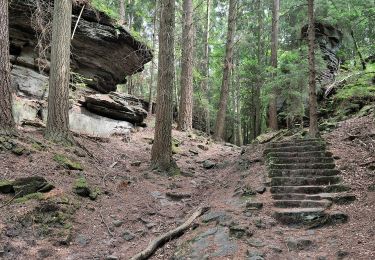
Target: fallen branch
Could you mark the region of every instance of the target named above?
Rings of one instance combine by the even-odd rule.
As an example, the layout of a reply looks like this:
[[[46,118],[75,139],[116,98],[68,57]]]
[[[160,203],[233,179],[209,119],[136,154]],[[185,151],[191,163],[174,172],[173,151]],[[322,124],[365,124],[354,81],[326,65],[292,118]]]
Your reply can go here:
[[[81,10],[76,23],[71,37],[71,40],[73,40],[74,36],[80,20],[85,7],[85,6],[84,4]]]
[[[201,207],[196,211],[195,211],[191,217],[184,223],[175,229],[168,232],[158,237],[153,241],[151,241],[147,248],[141,252],[131,258],[131,260],[141,260],[148,259],[156,250],[167,242],[174,238],[181,236],[190,226],[194,221],[197,218],[209,210],[209,207]]]

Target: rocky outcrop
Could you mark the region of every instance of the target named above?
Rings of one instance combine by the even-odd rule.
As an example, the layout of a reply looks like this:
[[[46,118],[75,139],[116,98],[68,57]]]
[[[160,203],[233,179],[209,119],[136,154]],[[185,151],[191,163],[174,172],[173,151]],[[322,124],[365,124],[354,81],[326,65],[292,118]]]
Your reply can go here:
[[[72,62],[71,66],[73,70],[92,80],[87,82],[90,87],[104,93],[108,93],[116,90],[116,84],[125,83],[125,77],[134,74],[143,70],[145,64],[152,59],[152,53],[145,45],[138,41],[133,37],[123,28],[114,26],[110,18],[103,13],[94,10],[90,7],[86,7],[80,20],[72,43]],[[12,63],[18,66],[33,70],[38,71],[38,55],[35,50],[37,45],[36,33],[31,25],[31,18],[32,14],[35,10],[35,1],[27,0],[19,0],[10,2],[9,14],[10,16],[10,35],[11,47],[10,45]],[[80,5],[73,8],[73,16],[72,27],[74,27],[81,9]],[[46,3],[52,0],[44,0]],[[48,61],[46,61],[47,65],[48,72]]]
[[[132,96],[115,93],[116,85],[125,82],[127,76],[143,71],[143,66],[152,59],[152,53],[146,46],[134,38],[123,28],[114,25],[113,21],[103,13],[94,10],[87,5],[84,10],[73,39],[71,50],[72,85],[70,91],[70,129],[76,132],[101,136],[108,136],[112,134],[126,134],[136,124],[142,127],[148,106],[147,102]],[[16,122],[21,125],[43,126],[47,119],[47,108],[49,60],[49,53],[45,56],[47,60],[40,58],[37,49],[37,33],[32,25],[32,19],[37,1],[25,0],[11,1],[9,5],[10,17],[10,47],[12,68],[11,73],[11,82],[15,93],[13,101],[13,112]],[[72,28],[76,23],[82,6],[76,5],[73,8],[73,15]],[[89,88],[82,87],[74,83],[83,81]],[[53,4],[53,0],[39,0],[40,3]],[[45,69],[41,72],[39,65],[42,60]]]
[[[317,80],[323,87],[331,83],[335,80],[335,76],[339,68],[340,62],[337,56],[337,53],[341,45],[343,36],[342,32],[336,28],[330,25],[316,22],[315,25],[316,42],[318,43],[324,59],[327,64],[327,68],[318,76]],[[307,40],[308,34],[308,25],[306,25],[301,29],[302,38]]]
[[[147,111],[142,108],[142,104],[139,102],[135,102],[136,98],[132,96],[127,95],[118,93],[111,93],[111,95],[99,94],[90,95],[85,98],[84,106],[90,111],[96,114],[110,118],[118,120],[122,120],[130,122],[136,124],[141,124],[147,115]]]

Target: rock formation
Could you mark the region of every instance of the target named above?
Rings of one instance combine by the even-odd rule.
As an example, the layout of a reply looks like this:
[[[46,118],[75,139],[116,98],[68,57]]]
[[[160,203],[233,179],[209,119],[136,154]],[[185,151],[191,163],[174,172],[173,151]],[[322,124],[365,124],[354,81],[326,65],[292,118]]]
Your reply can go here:
[[[126,77],[142,71],[145,64],[152,59],[152,51],[143,44],[130,35],[124,28],[115,26],[113,21],[105,14],[96,10],[89,6],[85,6],[82,16],[79,22],[72,41],[71,69],[73,82],[80,81],[93,90],[86,88],[76,90],[75,86],[70,94],[71,101],[70,118],[70,127],[74,131],[97,135],[104,135],[127,132],[134,124],[141,125],[147,114],[148,103],[135,97],[115,93],[116,85],[126,83]],[[14,98],[14,113],[16,122],[20,124],[25,121],[41,123],[47,119],[46,101],[48,93],[49,51],[45,52],[47,60],[39,57],[37,33],[39,33],[33,24],[32,18],[38,2],[46,6],[53,4],[52,0],[19,0],[10,2],[9,6],[10,20],[10,46],[12,69],[11,73],[12,85],[17,95]],[[76,23],[82,6],[75,5],[73,9],[73,17],[72,28]],[[43,62],[45,69],[40,71],[40,62]]]
[[[91,79],[87,84],[92,88],[104,93],[108,93],[116,90],[116,84],[125,83],[125,77],[142,71],[145,64],[149,62],[152,58],[152,53],[144,44],[138,41],[133,37],[122,27],[115,27],[110,18],[103,13],[94,10],[90,7],[86,7],[80,20],[72,42],[72,70],[81,74],[85,77]],[[36,35],[34,30],[30,18],[35,10],[35,1],[27,0],[19,0],[10,2],[10,31],[11,51],[13,64],[25,67],[29,69],[38,70],[37,62],[38,56],[35,50],[37,43]],[[76,23],[81,7],[76,5],[73,10],[73,17],[72,28]]]
[[[330,25],[316,22],[315,25],[316,42],[318,43],[324,59],[327,64],[327,68],[318,76],[317,80],[319,84],[323,87],[331,83],[335,80],[335,76],[339,68],[340,62],[336,54],[341,46],[343,35],[341,31],[334,27]],[[308,32],[308,25],[306,25],[301,29],[302,38],[307,40]]]

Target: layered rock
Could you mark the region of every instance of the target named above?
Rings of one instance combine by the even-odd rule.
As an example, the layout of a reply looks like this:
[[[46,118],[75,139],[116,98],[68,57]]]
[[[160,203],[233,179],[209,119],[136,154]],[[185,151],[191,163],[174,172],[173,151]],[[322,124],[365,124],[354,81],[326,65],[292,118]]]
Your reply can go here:
[[[124,95],[117,93],[111,93],[110,95],[100,94],[91,95],[86,97],[84,104],[88,110],[96,114],[110,118],[118,120],[122,120],[130,122],[136,124],[141,124],[147,115],[147,111],[142,108],[142,104],[134,102],[135,97]]]
[[[145,45],[138,41],[133,37],[123,28],[114,26],[110,18],[103,13],[96,11],[89,7],[86,7],[79,22],[72,44],[72,70],[92,80],[87,82],[89,86],[103,93],[108,93],[116,90],[116,85],[126,82],[125,77],[143,70],[145,64],[152,59],[152,53]],[[9,13],[10,17],[10,30],[11,52],[13,64],[38,71],[38,55],[35,50],[37,45],[36,33],[32,27],[31,18],[32,14],[35,10],[35,1],[27,0],[18,0],[10,3]],[[75,6],[73,11],[72,28],[76,23],[81,7]],[[46,61],[47,68],[49,62]],[[43,0],[47,2],[51,0]]]
[[[123,28],[115,26],[113,21],[103,13],[94,10],[90,7],[86,6],[80,19],[72,43],[71,68],[73,73],[72,82],[83,81],[89,88],[77,89],[73,86],[70,92],[70,127],[72,131],[102,136],[129,132],[134,124],[141,125],[147,114],[148,103],[135,97],[115,93],[116,85],[126,82],[126,76],[134,74],[143,70],[145,64],[152,59],[152,53],[145,45],[135,39]],[[9,3],[10,19],[10,47],[12,68],[11,75],[12,86],[15,93],[13,105],[13,113],[17,124],[42,125],[47,121],[47,108],[49,60],[48,51],[46,56],[47,60],[40,58],[38,53],[36,32],[33,28],[31,18],[37,1],[25,0],[20,0]],[[73,6],[72,29],[76,23],[82,6],[77,5]],[[53,4],[53,0],[38,0],[45,5]],[[85,96],[91,96],[82,104],[79,100]],[[40,70],[40,61],[44,66],[44,71]],[[110,95],[96,94],[99,93],[111,93]]]
[[[337,56],[337,53],[341,45],[343,36],[342,32],[336,28],[330,25],[316,22],[315,25],[315,32],[316,42],[318,43],[324,59],[326,61],[327,67],[318,77],[317,80],[323,87],[331,83],[335,80],[335,76],[339,68],[340,62]],[[301,29],[302,38],[307,39],[308,35],[308,25],[306,25]]]

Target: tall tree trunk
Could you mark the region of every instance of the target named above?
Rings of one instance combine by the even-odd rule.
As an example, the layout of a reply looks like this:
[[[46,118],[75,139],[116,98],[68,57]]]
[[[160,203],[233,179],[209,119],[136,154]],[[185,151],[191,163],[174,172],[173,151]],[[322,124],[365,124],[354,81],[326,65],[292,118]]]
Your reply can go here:
[[[157,97],[156,120],[154,142],[152,149],[152,162],[153,166],[165,170],[171,169],[172,163],[172,124],[174,80],[174,41],[175,19],[175,0],[161,0],[161,5],[159,35],[159,53],[158,84]]]
[[[178,130],[184,131],[188,131],[192,129],[193,109],[193,47],[194,39],[193,16],[193,0],[183,0],[183,18],[182,43],[182,54],[181,79],[181,94],[178,125]]]
[[[280,8],[279,0],[274,0],[273,3],[273,7],[272,28],[271,59],[271,64],[276,70],[278,62],[277,59],[278,42],[279,20],[279,6]],[[274,90],[273,92],[270,99],[269,110],[269,127],[274,130],[278,130],[277,111],[277,96]]]
[[[311,137],[316,137],[318,133],[317,105],[316,82],[315,56],[314,50],[315,46],[315,41],[314,6],[314,0],[308,0],[308,25],[309,23],[308,32],[308,51],[309,73],[309,102],[310,122],[309,133]]]
[[[15,125],[13,116],[12,111],[12,97],[11,93],[10,70],[9,47],[9,25],[8,4],[8,0],[0,0],[0,135],[10,135],[15,134]]]
[[[254,140],[257,136],[259,136],[261,132],[261,96],[260,98],[261,93],[262,79],[259,79],[257,83],[256,82],[255,90],[253,93],[254,101],[253,106],[255,111],[254,112],[254,123],[253,136]],[[262,38],[263,32],[264,22],[263,13],[264,11],[262,7],[261,0],[257,0],[258,20],[258,48],[257,52],[258,66],[263,66],[264,46]]]
[[[121,25],[125,25],[126,23],[126,7],[125,0],[120,0],[120,23]]]
[[[151,66],[150,71],[150,75],[149,93],[149,97],[148,101],[149,103],[148,112],[151,116],[152,115],[153,105],[153,93],[154,77],[155,63],[153,60]],[[153,28],[152,45],[152,49],[155,50],[156,44],[156,35],[157,31],[156,26],[156,21],[158,13],[158,0],[156,0],[155,3],[155,11],[153,19]]]
[[[227,102],[229,90],[230,71],[231,71],[233,55],[234,37],[235,32],[236,28],[237,4],[237,0],[230,0],[229,4],[228,27],[226,49],[226,52],[224,64],[223,75],[218,113],[217,113],[215,129],[214,139],[218,141],[224,140],[223,139],[225,124],[225,119],[227,107]]]
[[[363,70],[366,70],[366,63],[359,49],[356,39],[354,35],[354,33],[353,29],[351,29],[350,33],[353,40],[354,46],[357,53],[359,57],[362,67]]]
[[[207,0],[206,11],[205,31],[204,32],[204,46],[203,67],[202,74],[203,78],[202,83],[202,89],[205,94],[207,100],[209,100],[209,80],[208,82],[209,76],[209,48],[210,26],[210,18],[211,4],[211,0]],[[204,109],[206,125],[205,128],[207,134],[210,135],[211,127],[209,106],[206,106]]]
[[[46,138],[56,142],[71,143],[73,139],[69,133],[69,94],[70,60],[70,44],[71,30],[72,0],[54,0],[54,6],[52,32],[51,55],[51,63],[49,83],[48,110],[47,128],[45,134]]]
[[[241,88],[240,75],[241,74],[237,73],[236,92],[236,98],[235,96],[236,102],[236,110],[237,132],[237,143],[235,143],[239,146],[242,146],[243,144],[242,128],[241,115]]]

